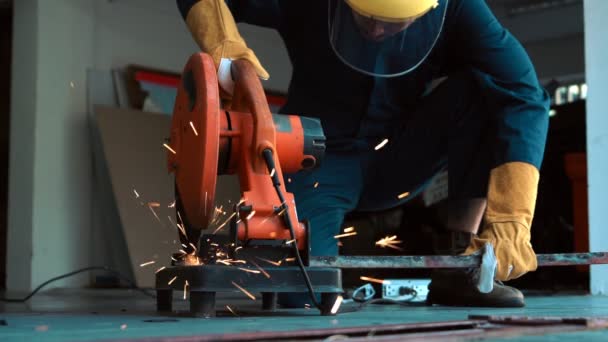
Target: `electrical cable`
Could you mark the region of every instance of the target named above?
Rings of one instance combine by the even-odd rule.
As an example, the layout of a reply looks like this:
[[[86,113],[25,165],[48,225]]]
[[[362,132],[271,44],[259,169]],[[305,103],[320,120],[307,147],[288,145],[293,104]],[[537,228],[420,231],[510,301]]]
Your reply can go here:
[[[280,201],[286,213],[283,216],[290,231],[291,239],[294,240],[293,247],[298,265],[306,284],[312,302],[319,311],[323,311],[323,310],[315,295],[310,278],[302,260],[297,245],[296,236],[295,231],[290,218],[287,204],[285,203],[285,199],[280,187],[281,184],[277,172],[273,172],[275,169],[275,164],[272,152],[270,149],[263,149],[263,156],[266,162],[269,171],[272,175],[272,181]]]
[[[43,288],[47,285],[51,283],[65,278],[70,277],[83,272],[101,270],[108,272],[116,276],[124,281],[129,285],[131,289],[137,290],[141,292],[145,295],[153,298],[157,297],[155,295],[148,292],[144,289],[137,287],[135,283],[129,278],[118,271],[106,266],[90,266],[73,271],[50,279],[44,282],[37,287],[26,296],[22,298],[0,298],[0,302],[19,303],[25,302],[29,300]]]

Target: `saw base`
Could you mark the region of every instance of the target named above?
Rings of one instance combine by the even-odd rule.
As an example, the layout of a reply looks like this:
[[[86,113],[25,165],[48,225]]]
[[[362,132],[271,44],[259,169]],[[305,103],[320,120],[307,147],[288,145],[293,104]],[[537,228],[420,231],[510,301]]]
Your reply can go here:
[[[244,299],[248,296],[243,290],[239,289],[237,285],[257,298],[262,293],[262,310],[272,311],[277,309],[277,302],[278,292],[308,293],[300,268],[295,266],[281,266],[265,267],[261,269],[248,266],[243,267],[218,265],[201,265],[199,266],[170,266],[158,272],[156,278],[157,310],[161,312],[172,311],[173,291],[180,293],[186,292],[190,305],[190,313],[195,316],[202,317],[214,317],[216,293],[221,292],[242,292]],[[321,314],[326,315],[332,315],[331,309],[342,290],[341,270],[337,268],[306,268],[316,294],[321,294]]]

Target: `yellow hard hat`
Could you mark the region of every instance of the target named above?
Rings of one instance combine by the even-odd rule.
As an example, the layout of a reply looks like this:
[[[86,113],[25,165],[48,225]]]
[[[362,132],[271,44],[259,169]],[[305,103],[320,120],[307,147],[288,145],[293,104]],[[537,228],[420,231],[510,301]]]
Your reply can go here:
[[[422,16],[434,8],[438,7],[438,0],[345,0],[352,9],[364,16],[388,22],[398,22],[416,19]]]

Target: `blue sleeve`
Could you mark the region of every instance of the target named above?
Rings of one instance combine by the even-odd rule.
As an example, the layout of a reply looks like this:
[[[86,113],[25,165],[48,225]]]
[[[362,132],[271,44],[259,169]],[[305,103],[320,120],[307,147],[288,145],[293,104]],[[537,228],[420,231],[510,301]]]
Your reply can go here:
[[[495,166],[514,161],[527,162],[540,169],[544,153],[549,121],[548,113],[550,102],[547,92],[540,86],[532,62],[521,44],[501,25],[483,0],[455,0],[451,30],[455,30],[457,47],[466,63],[471,65],[478,77],[496,135],[495,146]]]
[[[235,19],[236,22],[242,22],[254,25],[277,29],[279,29],[282,24],[281,8],[278,0],[225,0],[226,3]],[[175,0],[182,16],[185,20],[190,10],[195,4],[202,0]]]

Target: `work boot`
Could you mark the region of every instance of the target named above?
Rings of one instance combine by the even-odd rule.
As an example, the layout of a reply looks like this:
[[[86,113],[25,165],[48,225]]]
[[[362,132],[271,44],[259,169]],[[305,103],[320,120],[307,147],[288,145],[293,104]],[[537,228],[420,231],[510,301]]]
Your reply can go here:
[[[461,270],[437,270],[433,272],[429,286],[429,291],[426,304],[430,305],[434,304],[448,306],[477,307],[522,307],[525,305],[523,294],[518,289],[504,285],[501,281],[494,281],[493,290],[489,293],[481,293],[477,287],[478,270],[474,269],[463,269]]]

